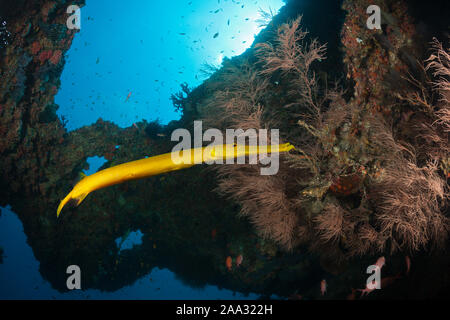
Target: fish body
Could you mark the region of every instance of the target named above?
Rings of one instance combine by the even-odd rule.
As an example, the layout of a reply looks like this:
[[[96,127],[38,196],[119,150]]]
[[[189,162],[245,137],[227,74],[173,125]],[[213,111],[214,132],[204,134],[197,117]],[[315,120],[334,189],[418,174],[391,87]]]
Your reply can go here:
[[[327,283],[325,279],[323,279],[320,284],[321,295],[324,296],[327,291]]]
[[[130,98],[132,94],[132,92],[128,92],[130,93],[128,94],[126,99],[125,102],[127,102]]]
[[[238,267],[242,264],[243,260],[243,257],[241,253],[236,259],[236,267]]]
[[[85,199],[88,194],[96,190],[115,185],[128,181],[144,178],[191,167],[197,164],[230,159],[259,154],[265,152],[269,153],[274,152],[288,152],[294,148],[291,144],[287,143],[281,145],[265,146],[263,151],[260,147],[227,144],[197,148],[168,153],[125,163],[99,171],[91,175],[87,176],[77,183],[70,193],[60,202],[57,211],[57,216],[59,216],[62,209],[69,201],[73,203],[77,206]]]
[[[229,272],[230,271],[232,270],[232,260],[231,256],[228,256],[226,259],[226,266]]]
[[[381,270],[382,268],[385,264],[385,257],[383,256],[379,258],[378,259],[375,264],[375,266],[376,266]]]
[[[405,256],[406,270],[406,275],[410,275],[409,274],[411,267],[411,260],[409,256]]]

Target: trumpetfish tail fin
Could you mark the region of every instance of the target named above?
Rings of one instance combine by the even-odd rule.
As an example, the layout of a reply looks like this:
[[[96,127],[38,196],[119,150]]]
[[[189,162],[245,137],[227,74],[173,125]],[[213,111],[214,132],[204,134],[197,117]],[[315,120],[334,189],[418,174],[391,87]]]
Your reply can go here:
[[[74,206],[78,206],[87,196],[90,193],[84,193],[79,195],[75,197],[72,197],[72,193],[74,192],[70,192],[60,203],[57,210],[57,217],[59,217],[60,213],[65,205],[70,202],[71,204],[72,202]]]

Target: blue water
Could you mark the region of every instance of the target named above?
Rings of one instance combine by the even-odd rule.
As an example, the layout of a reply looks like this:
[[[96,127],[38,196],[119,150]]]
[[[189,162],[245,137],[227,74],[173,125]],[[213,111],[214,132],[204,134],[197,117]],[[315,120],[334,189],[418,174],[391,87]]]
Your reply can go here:
[[[252,44],[254,37],[261,29],[258,22],[260,9],[277,11],[283,4],[283,0],[253,0],[249,1],[221,0],[183,0],[161,1],[136,0],[128,1],[125,7],[122,2],[107,0],[87,0],[87,5],[81,9],[81,28],[67,54],[67,62],[61,78],[61,87],[55,99],[60,108],[58,114],[68,120],[67,129],[72,130],[93,123],[99,118],[113,121],[123,128],[143,119],[150,120],[158,119],[164,124],[179,118],[170,100],[171,94],[180,91],[180,83],[187,82],[191,88],[199,85],[206,77],[202,72],[205,64],[220,66],[224,57],[240,55]]]
[[[207,286],[202,289],[188,287],[176,278],[175,274],[168,270],[156,268],[136,282],[132,286],[128,286],[114,292],[102,292],[98,290],[74,290],[67,293],[61,293],[51,288],[50,284],[43,279],[39,272],[39,263],[35,258],[31,248],[27,243],[22,224],[16,215],[8,208],[1,208],[0,227],[0,245],[4,250],[4,260],[0,267],[0,299],[150,299],[154,300],[169,299],[257,299],[257,294],[251,294],[247,297],[239,293],[234,293],[229,290],[221,290],[214,286]],[[124,242],[125,249],[139,243],[135,237],[139,238],[139,233],[135,232]]]
[[[158,119],[164,124],[180,118],[170,100],[170,96],[180,90],[180,83],[187,82],[191,88],[197,86],[209,76],[201,71],[206,63],[218,68],[225,57],[240,55],[252,44],[254,37],[261,29],[258,22],[260,9],[278,11],[284,4],[282,0],[179,0],[165,1],[131,0],[124,6],[122,2],[111,0],[87,0],[87,5],[81,11],[81,30],[75,37],[71,48],[66,55],[66,63],[61,79],[61,87],[54,101],[60,106],[57,114],[67,120],[67,130],[73,130],[95,122],[99,118],[112,121],[124,128],[143,119],[150,121]],[[39,272],[39,264],[27,243],[21,222],[13,212],[3,207],[0,219],[0,245],[4,250],[4,262],[0,266],[0,299],[233,299],[258,298],[254,293],[246,297],[240,294],[210,286],[200,289],[188,287],[176,278],[175,274],[166,269],[155,269],[133,285],[111,293],[100,292],[96,290],[74,291],[62,294],[51,288],[50,284],[43,280]],[[84,173],[91,174],[97,171],[104,162],[102,158],[94,157],[87,160],[91,167]],[[123,244],[123,250],[139,244],[139,232],[132,232]]]
[[[135,245],[136,246],[138,246],[143,243],[142,242],[143,233],[139,230],[131,232],[127,235],[125,235],[115,240],[116,243],[119,250],[119,253],[125,250],[133,249]]]

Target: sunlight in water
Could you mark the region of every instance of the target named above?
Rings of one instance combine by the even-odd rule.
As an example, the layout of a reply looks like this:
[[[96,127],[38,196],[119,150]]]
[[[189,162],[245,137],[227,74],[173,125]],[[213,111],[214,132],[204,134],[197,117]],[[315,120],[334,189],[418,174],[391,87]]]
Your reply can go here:
[[[67,55],[66,65],[61,78],[61,86],[55,101],[60,107],[58,115],[68,120],[67,127],[70,131],[92,123],[99,118],[112,121],[123,127],[131,126],[135,122],[145,119],[149,121],[159,119],[163,124],[179,118],[170,100],[170,95],[180,91],[180,83],[187,82],[191,88],[200,84],[206,78],[201,71],[205,64],[220,66],[224,58],[239,55],[251,46],[255,35],[261,30],[259,10],[276,11],[283,5],[283,0],[237,1],[171,1],[169,6],[166,2],[141,0],[128,2],[126,7],[115,1],[97,0],[88,2],[81,10],[82,30],[75,36],[72,46]]]

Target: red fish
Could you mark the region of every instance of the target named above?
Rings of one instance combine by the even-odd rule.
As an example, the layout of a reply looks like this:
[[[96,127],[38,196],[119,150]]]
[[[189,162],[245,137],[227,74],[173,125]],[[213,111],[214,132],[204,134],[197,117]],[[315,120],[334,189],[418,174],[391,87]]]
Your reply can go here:
[[[229,272],[230,270],[231,272],[232,266],[232,260],[231,256],[228,256],[226,259],[226,266]]]

